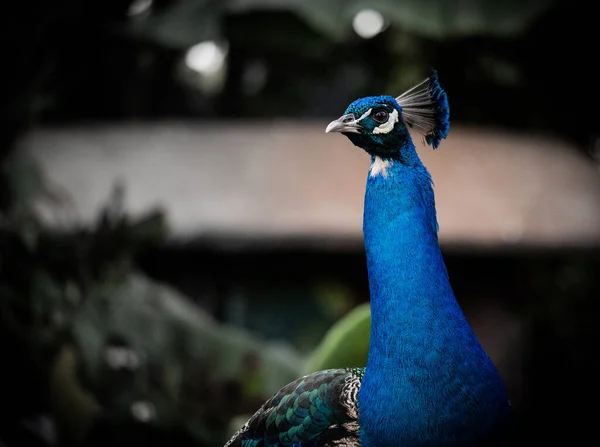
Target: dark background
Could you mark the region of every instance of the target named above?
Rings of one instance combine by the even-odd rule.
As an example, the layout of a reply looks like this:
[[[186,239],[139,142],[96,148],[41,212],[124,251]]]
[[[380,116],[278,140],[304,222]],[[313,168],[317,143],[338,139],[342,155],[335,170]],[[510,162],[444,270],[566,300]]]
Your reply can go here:
[[[516,2],[375,1],[168,1],[38,1],[5,3],[0,21],[2,83],[0,149],[0,369],[0,447],[32,445],[222,445],[236,423],[231,419],[250,413],[271,391],[260,371],[282,371],[271,387],[301,372],[293,367],[318,344],[328,327],[368,297],[363,248],[331,250],[297,243],[222,251],[203,239],[171,244],[163,213],[158,211],[135,217],[118,207],[118,196],[106,205],[94,225],[61,232],[48,225],[32,205],[34,197],[45,196],[58,209],[67,198],[53,194],[44,183],[43,167],[18,158],[17,143],[33,129],[76,126],[91,123],[121,123],[176,121],[272,120],[282,118],[330,122],[356,97],[387,91],[401,91],[436,67],[451,98],[452,121],[560,138],[594,164],[597,153],[599,92],[596,84],[597,20],[592,3],[556,0]],[[477,305],[495,303],[528,328],[515,350],[519,371],[509,371],[521,441],[531,444],[576,443],[595,437],[597,390],[597,327],[600,255],[597,244],[572,247],[557,242],[551,247],[476,250],[459,246],[447,247],[445,255],[455,290],[467,314]],[[140,353],[140,345],[153,346],[152,336],[137,343],[104,327],[103,299],[118,296],[132,315],[142,311],[135,296],[154,294],[156,280],[169,285],[178,298],[212,318],[219,331],[242,330],[246,337],[285,343],[295,353],[269,360],[266,353],[247,348],[243,368],[225,378],[212,350],[196,358],[185,331],[162,310],[147,310],[162,337],[155,351]],[[187,50],[202,40],[224,43],[227,63],[214,81],[184,65]],[[352,16],[367,6],[382,12],[387,27],[373,38],[363,39],[352,30]],[[89,354],[103,343],[107,351],[124,354],[125,361],[115,372]],[[242,343],[218,332],[206,345]],[[127,281],[137,271],[147,282],[142,292]],[[94,320],[98,342],[84,329]],[[311,284],[324,282],[329,285],[319,294]]]

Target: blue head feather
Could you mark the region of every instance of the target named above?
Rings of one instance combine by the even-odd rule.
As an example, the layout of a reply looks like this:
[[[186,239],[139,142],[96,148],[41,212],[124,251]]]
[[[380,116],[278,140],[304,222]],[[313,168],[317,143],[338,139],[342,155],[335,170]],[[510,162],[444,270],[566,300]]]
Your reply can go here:
[[[362,148],[372,155],[384,158],[405,158],[402,149],[410,139],[409,128],[414,128],[423,134],[426,142],[435,149],[439,147],[441,140],[447,137],[450,125],[449,116],[449,107],[447,95],[440,85],[436,71],[433,71],[429,78],[396,98],[386,95],[360,98],[349,105],[335,130],[341,131],[357,146]]]
[[[402,119],[402,110],[399,104],[392,96],[383,95],[360,98],[349,105],[344,116],[353,115],[360,128],[360,133],[344,133],[352,142],[372,155],[387,158],[396,158],[401,156],[400,150],[410,138],[408,130]],[[387,132],[380,131],[383,127],[386,131],[390,120],[392,125]],[[378,116],[383,118],[376,122]]]

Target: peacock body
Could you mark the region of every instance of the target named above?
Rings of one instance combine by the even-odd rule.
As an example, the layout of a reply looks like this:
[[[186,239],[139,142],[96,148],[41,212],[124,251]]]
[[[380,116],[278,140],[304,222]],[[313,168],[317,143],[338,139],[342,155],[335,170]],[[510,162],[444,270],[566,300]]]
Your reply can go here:
[[[510,428],[510,407],[503,381],[471,329],[454,296],[438,242],[438,228],[431,177],[418,157],[408,129],[413,128],[421,132],[427,143],[436,148],[449,131],[449,108],[446,94],[440,86],[435,70],[428,79],[399,97],[377,96],[358,99],[349,106],[343,116],[329,124],[325,132],[340,132],[371,155],[372,160],[367,179],[364,207],[363,227],[371,300],[371,332],[367,367],[324,370],[303,377],[287,385],[266,402],[230,440],[225,447],[315,446],[411,447],[424,446],[502,446]]]

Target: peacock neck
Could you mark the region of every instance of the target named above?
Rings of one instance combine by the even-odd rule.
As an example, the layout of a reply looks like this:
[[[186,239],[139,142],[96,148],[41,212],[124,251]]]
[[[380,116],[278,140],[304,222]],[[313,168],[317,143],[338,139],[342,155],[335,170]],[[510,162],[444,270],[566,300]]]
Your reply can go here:
[[[456,331],[471,333],[453,294],[438,242],[438,229],[433,189],[430,175],[418,158],[411,144],[404,152],[405,159],[373,160],[366,186],[363,227],[369,279],[372,317],[372,327],[369,366],[393,368],[412,366],[416,362],[424,362],[420,349],[442,348],[451,329],[453,338]],[[429,362],[444,361],[441,357],[427,356]],[[377,164],[385,166],[377,171]],[[405,157],[410,150],[412,157]]]
[[[457,440],[465,441],[478,435],[467,423],[479,419],[478,412],[493,421],[483,408],[488,405],[506,406],[503,385],[494,367],[474,335],[453,294],[438,241],[434,195],[430,175],[419,159],[411,142],[402,151],[403,157],[384,160],[373,159],[366,187],[363,227],[370,287],[372,321],[368,365],[359,396],[363,446],[408,445],[454,445]],[[448,434],[433,428],[432,423],[447,428]],[[453,423],[458,433],[451,433]]]

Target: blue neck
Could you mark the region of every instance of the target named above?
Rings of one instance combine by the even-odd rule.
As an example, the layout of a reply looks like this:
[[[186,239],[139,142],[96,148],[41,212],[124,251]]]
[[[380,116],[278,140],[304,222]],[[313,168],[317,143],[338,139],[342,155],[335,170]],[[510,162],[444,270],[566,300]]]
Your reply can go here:
[[[371,298],[372,325],[367,369],[359,396],[360,423],[363,446],[467,445],[480,440],[500,413],[507,410],[507,399],[501,379],[473,333],[454,297],[438,242],[436,213],[431,178],[419,159],[410,140],[402,152],[402,159],[393,159],[386,173],[368,177],[364,208],[364,233]]]

